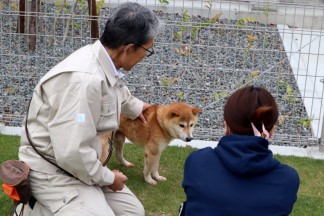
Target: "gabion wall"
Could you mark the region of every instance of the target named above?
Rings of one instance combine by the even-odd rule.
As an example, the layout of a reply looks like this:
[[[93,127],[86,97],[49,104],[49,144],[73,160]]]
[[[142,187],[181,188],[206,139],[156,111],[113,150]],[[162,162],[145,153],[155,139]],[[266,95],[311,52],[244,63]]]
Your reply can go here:
[[[191,7],[186,7],[187,1],[183,1],[183,6],[177,6],[174,1],[167,4],[162,0],[157,3],[149,4],[165,23],[164,29],[155,40],[155,48],[156,54],[144,60],[125,76],[125,81],[134,95],[148,103],[163,104],[177,101],[181,101],[203,109],[195,133],[195,139],[208,140],[217,140],[223,135],[223,105],[229,95],[234,91],[242,86],[251,84],[265,87],[276,97],[280,110],[280,116],[272,143],[279,145],[302,146],[318,145],[318,139],[320,131],[315,134],[311,126],[310,121],[320,121],[319,117],[307,114],[303,100],[304,96],[300,94],[283,42],[278,30],[278,23],[291,27],[291,16],[298,20],[302,15],[308,23],[308,16],[297,14],[299,8],[313,9],[313,18],[317,18],[317,10],[324,10],[322,5],[297,5],[276,1],[275,4],[263,3],[226,1],[222,2],[200,2],[200,9],[192,4],[200,1],[192,1]],[[94,41],[90,36],[90,24],[85,2],[80,0],[71,17],[71,6],[67,4],[63,6],[57,1],[50,3],[41,3],[40,12],[37,16],[36,50],[32,51],[28,50],[28,34],[17,34],[17,22],[19,15],[17,1],[3,1],[0,6],[0,121],[8,126],[20,126],[26,111],[31,94],[39,79],[58,62],[75,50]],[[102,5],[99,14],[99,25],[102,30],[111,8],[122,2]],[[291,15],[287,12],[281,12],[284,7],[290,8],[294,7],[296,14]],[[283,15],[288,18],[274,19],[272,14]],[[27,12],[27,17],[31,17],[35,14]],[[250,9],[255,13],[246,13]],[[63,32],[68,28],[67,35]]]

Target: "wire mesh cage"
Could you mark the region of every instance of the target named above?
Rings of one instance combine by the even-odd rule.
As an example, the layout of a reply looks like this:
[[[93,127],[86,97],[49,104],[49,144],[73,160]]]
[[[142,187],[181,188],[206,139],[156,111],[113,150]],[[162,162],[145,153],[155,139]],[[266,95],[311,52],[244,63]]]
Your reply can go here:
[[[251,1],[192,1],[181,0],[169,1],[165,0],[151,1],[137,1],[151,8],[164,22],[164,28],[155,40],[155,54],[146,59],[126,74],[124,79],[133,95],[149,103],[164,104],[177,101],[181,101],[203,109],[195,133],[195,139],[208,140],[218,140],[223,134],[223,106],[228,96],[237,89],[245,85],[265,86],[276,98],[280,112],[277,128],[272,140],[273,144],[304,147],[318,145],[321,136],[323,113],[323,88],[324,72],[321,67],[324,63],[323,25],[324,4],[320,1],[287,0]],[[34,1],[28,1],[24,13],[19,9],[20,1],[3,0],[0,4],[0,122],[6,125],[20,127],[33,90],[39,79],[57,63],[79,48],[95,41],[91,34],[91,21],[92,17],[88,15],[89,7],[86,0],[70,1],[40,1],[39,7],[36,11],[31,9]],[[126,1],[96,1],[97,17],[100,33],[104,27],[107,17],[113,8]],[[24,16],[24,33],[17,33],[22,23],[18,21]]]

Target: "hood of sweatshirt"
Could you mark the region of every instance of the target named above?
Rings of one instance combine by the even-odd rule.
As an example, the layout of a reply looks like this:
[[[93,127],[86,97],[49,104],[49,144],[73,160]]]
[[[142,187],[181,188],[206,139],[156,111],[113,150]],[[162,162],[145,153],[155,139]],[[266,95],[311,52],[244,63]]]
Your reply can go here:
[[[228,135],[223,137],[222,137],[217,146],[214,150],[226,168],[227,169],[234,174],[238,175],[251,176],[258,175],[263,173],[268,172],[273,169],[280,165],[279,161],[273,158],[273,154],[268,148],[269,143],[266,139],[259,137],[254,136],[238,135]]]

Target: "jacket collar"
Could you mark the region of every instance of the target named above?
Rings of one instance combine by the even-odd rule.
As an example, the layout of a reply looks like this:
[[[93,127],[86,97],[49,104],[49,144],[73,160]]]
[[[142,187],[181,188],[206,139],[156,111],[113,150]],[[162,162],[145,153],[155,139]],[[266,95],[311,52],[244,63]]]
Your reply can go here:
[[[120,73],[119,77],[116,77],[113,70],[116,70],[114,65],[112,65],[107,57],[107,52],[99,40],[98,40],[92,45],[92,49],[94,50],[95,55],[105,74],[109,83],[113,86],[117,83],[118,79],[124,76],[124,74]]]
[[[230,134],[222,137],[219,142],[217,146],[214,150],[224,165],[230,172],[241,175],[247,176],[260,175],[271,170],[275,169],[280,163],[273,157],[272,151],[268,149],[269,142],[265,139],[260,137],[248,135],[240,135]]]

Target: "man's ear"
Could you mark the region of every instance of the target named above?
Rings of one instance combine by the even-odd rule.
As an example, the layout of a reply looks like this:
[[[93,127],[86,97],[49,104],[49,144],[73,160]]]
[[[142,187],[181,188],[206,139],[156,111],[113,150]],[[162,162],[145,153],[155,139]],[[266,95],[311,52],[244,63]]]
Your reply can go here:
[[[134,52],[134,51],[136,48],[135,44],[127,44],[129,45],[125,45],[124,48],[124,52],[128,54],[129,53]]]
[[[230,129],[226,122],[225,120],[224,123],[224,131],[225,135],[227,135],[231,134],[231,133]]]

